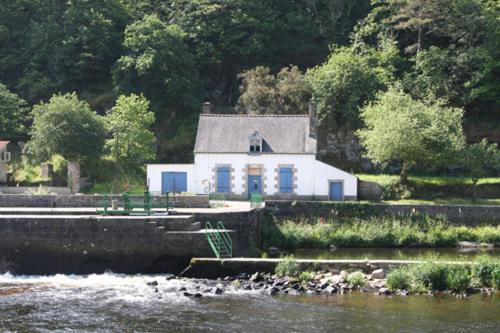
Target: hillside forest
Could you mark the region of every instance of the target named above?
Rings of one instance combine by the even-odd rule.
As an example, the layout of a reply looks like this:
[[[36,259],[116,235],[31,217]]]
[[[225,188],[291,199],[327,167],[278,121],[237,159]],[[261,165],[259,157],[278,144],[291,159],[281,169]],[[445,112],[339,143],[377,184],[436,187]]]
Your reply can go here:
[[[119,158],[126,164],[141,165],[147,162],[191,162],[198,116],[203,102],[210,101],[218,113],[288,114],[307,113],[307,105],[312,99],[317,106],[320,127],[319,158],[351,171],[395,170],[403,173],[410,167],[420,170],[447,168],[454,162],[450,156],[444,165],[425,150],[412,149],[413,156],[403,156],[394,151],[376,151],[391,140],[376,130],[380,122],[409,123],[420,113],[421,129],[437,123],[445,126],[427,132],[428,138],[445,137],[432,143],[440,151],[461,149],[467,144],[483,142],[485,149],[492,149],[491,143],[500,143],[500,3],[495,0],[136,0],[0,0],[0,139],[28,142],[23,163],[33,164],[50,159],[55,152],[67,159],[80,159],[86,166],[81,173],[98,179],[104,162]],[[74,136],[64,152],[48,148],[51,130],[46,124],[52,122],[70,123],[74,118],[96,130],[84,139]],[[79,156],[64,156],[77,152],[83,141],[95,143]],[[64,115],[49,115],[57,108],[69,111]],[[406,141],[416,142],[421,139],[416,134]],[[67,133],[76,132],[68,124]],[[93,122],[94,115],[99,118],[99,124]],[[68,137],[58,138],[68,144]]]

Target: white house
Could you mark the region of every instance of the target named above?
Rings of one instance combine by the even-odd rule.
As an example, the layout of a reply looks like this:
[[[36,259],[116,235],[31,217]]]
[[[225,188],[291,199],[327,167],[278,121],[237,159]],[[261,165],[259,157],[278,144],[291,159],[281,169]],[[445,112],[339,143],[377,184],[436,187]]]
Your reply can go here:
[[[264,198],[291,199],[357,200],[357,178],[351,174],[316,159],[317,145],[316,112],[314,103],[309,104],[309,115],[276,115],[212,114],[212,105],[208,102],[203,105],[203,112],[200,116],[199,121],[194,152],[194,164],[147,164],[148,187],[150,192],[188,192],[197,194],[220,193],[229,197],[247,199],[251,193],[261,193]]]

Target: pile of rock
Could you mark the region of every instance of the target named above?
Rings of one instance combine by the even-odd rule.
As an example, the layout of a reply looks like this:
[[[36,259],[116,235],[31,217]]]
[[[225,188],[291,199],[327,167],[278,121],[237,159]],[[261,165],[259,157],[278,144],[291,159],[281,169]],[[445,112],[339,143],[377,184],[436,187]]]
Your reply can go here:
[[[385,271],[382,269],[378,269],[369,274],[363,274],[365,283],[361,286],[354,286],[349,281],[349,273],[345,271],[316,272],[310,279],[302,281],[294,277],[281,277],[277,275],[265,274],[257,272],[253,274],[241,274],[237,276],[224,278],[223,281],[230,281],[232,285],[245,290],[263,290],[272,295],[284,294],[289,295],[309,294],[310,295],[318,294],[325,295],[330,295],[338,293],[343,294],[355,290],[359,290],[363,292],[373,292],[382,295],[387,295],[391,293],[387,287],[387,281],[385,278]]]
[[[187,297],[200,298],[206,295],[220,295],[224,293],[229,289],[236,290],[249,290],[259,291],[272,295],[325,295],[342,294],[356,290],[363,292],[372,292],[379,295],[388,295],[392,293],[387,286],[384,269],[376,269],[371,274],[355,273],[362,276],[364,283],[361,285],[353,285],[350,281],[350,274],[346,271],[322,271],[312,274],[307,280],[294,277],[282,276],[267,273],[241,274],[234,276],[228,276],[222,279],[214,280],[199,280],[179,278],[172,275],[165,276],[167,280],[178,280],[186,283],[185,286],[178,287],[177,291]],[[158,281],[151,281],[146,284],[158,290]],[[408,295],[408,291],[402,291],[397,293],[403,295]]]

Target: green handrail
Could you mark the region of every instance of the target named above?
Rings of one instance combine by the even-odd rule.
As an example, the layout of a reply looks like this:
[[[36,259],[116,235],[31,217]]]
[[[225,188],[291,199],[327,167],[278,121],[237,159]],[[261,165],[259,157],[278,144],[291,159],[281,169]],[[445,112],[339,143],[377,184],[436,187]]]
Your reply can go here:
[[[218,221],[217,226],[217,228],[220,232],[221,238],[223,239],[227,249],[228,249],[232,257],[232,240],[227,231],[227,230],[221,221]]]
[[[208,221],[205,226],[206,231],[205,234],[208,242],[210,246],[217,258],[232,258],[232,241],[223,224],[219,221],[217,224],[218,229],[214,229],[211,223]]]

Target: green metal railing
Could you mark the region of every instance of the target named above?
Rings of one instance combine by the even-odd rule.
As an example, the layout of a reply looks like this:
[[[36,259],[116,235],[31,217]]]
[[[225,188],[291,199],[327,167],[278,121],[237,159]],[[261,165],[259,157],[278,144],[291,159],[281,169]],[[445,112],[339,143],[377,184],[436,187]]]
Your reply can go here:
[[[223,194],[217,193],[209,193],[209,203],[211,208],[215,208],[224,207],[225,203],[225,197]]]
[[[219,221],[216,226],[217,228],[215,229],[210,222],[206,222],[205,229],[205,234],[208,242],[212,250],[217,258],[232,258],[232,241],[230,236],[222,222]]]
[[[257,193],[252,193],[250,196],[250,201],[251,207],[255,207],[258,208],[262,206],[263,198],[261,194]]]
[[[169,214],[169,209],[173,208],[172,204],[169,197],[169,192],[165,195],[159,196],[153,201],[151,194],[145,191],[142,200],[138,201],[133,201],[128,193],[123,193],[120,200],[105,193],[101,202],[96,202],[96,210],[98,214],[107,215],[151,215],[158,211],[163,211]],[[118,207],[113,207],[113,200],[117,200]]]

